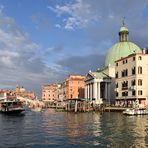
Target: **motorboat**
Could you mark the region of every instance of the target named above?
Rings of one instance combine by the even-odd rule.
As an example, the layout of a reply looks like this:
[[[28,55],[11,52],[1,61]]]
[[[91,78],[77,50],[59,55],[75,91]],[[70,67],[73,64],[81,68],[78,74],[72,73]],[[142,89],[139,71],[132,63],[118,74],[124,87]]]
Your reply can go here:
[[[129,108],[123,111],[124,116],[125,115],[148,115],[148,110],[144,108]]]

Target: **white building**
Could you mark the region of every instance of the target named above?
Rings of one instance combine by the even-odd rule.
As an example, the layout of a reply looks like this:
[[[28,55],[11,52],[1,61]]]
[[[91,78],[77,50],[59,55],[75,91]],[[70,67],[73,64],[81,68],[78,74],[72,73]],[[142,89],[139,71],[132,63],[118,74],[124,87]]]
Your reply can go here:
[[[145,52],[142,53],[132,54],[126,57],[116,61],[116,67],[115,69],[116,77],[115,81],[116,85],[115,92],[116,90],[116,106],[135,107],[138,105],[143,108],[146,107],[148,107],[148,54],[145,54]]]
[[[91,101],[94,100],[96,104],[102,104],[104,100],[105,101],[109,103],[110,103],[111,100],[112,102],[111,98],[115,98],[114,97],[111,92],[112,92],[114,87],[113,84],[114,86],[113,80],[115,79],[111,78],[114,76],[115,71],[114,67],[109,66],[109,67],[99,70],[98,70],[95,72],[88,71],[90,72],[86,75],[85,84],[85,98],[86,98]]]

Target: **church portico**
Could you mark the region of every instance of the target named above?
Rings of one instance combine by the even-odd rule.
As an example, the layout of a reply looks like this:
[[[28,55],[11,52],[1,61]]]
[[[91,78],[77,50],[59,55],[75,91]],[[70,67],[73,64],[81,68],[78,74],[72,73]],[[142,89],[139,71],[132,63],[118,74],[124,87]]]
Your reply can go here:
[[[96,77],[99,75],[94,75],[94,73],[90,72],[89,72],[86,77],[85,84],[85,98],[90,101],[95,101],[96,104],[102,104],[104,100],[106,103],[108,99],[111,99],[107,97],[110,97],[110,79],[106,78],[108,76],[104,75],[101,74],[100,76],[102,77]]]

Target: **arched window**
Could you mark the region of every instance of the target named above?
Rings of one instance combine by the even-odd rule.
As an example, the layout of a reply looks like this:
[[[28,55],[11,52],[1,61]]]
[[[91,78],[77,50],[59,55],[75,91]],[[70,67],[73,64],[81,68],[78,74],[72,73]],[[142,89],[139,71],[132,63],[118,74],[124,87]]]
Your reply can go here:
[[[138,90],[138,95],[142,95],[142,90]]]
[[[139,55],[138,60],[142,60],[142,57],[140,56]]]
[[[138,68],[138,74],[142,74],[142,67],[140,65]]]
[[[142,80],[140,79],[138,79],[138,85],[141,86],[142,86]]]

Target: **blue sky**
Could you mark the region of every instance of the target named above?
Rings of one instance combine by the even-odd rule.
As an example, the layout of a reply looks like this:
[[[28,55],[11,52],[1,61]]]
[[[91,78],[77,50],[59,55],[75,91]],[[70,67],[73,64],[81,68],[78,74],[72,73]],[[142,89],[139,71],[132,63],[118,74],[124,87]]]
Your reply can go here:
[[[23,86],[29,90],[33,90],[39,94],[41,89],[41,85],[54,82],[62,82],[70,73],[76,73],[85,75],[89,70],[93,71],[99,68],[103,67],[105,56],[107,54],[108,50],[114,43],[118,42],[118,32],[122,22],[122,18],[125,17],[125,21],[130,33],[129,37],[131,41],[135,43],[142,48],[148,46],[148,0],[110,0],[112,1],[104,0],[0,0],[0,65],[1,69],[0,78],[0,88],[15,88],[17,84]]]

